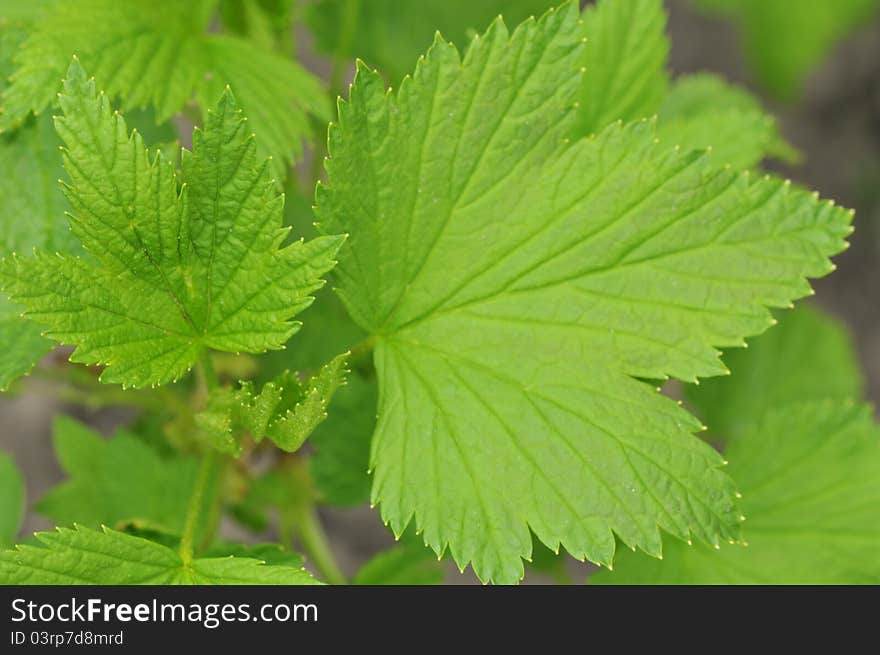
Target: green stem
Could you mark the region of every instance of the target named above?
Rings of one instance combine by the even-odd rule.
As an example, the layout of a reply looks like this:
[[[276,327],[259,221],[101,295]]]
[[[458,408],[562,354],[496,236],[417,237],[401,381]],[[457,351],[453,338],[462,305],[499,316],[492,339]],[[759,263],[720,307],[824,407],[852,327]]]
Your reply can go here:
[[[212,391],[218,388],[219,384],[211,355],[209,351],[205,350],[201,354],[199,358],[199,371],[202,379],[208,392]]]
[[[353,346],[349,351],[349,358],[352,363],[370,354],[374,349],[376,341],[376,337],[371,335]]]
[[[299,539],[300,545],[320,576],[327,582],[334,585],[345,585],[347,581],[330,549],[328,540],[316,512],[315,508],[311,505],[305,505],[298,509],[290,518],[295,526]]]
[[[220,455],[215,451],[210,451],[202,458],[197,477],[195,487],[188,503],[186,519],[179,549],[179,553],[184,565],[189,565],[193,559],[195,538],[204,504],[204,499],[209,482],[213,477],[220,461]]]
[[[199,468],[195,485],[188,504],[184,528],[179,548],[179,552],[185,566],[193,560],[195,545],[195,539],[199,526],[200,518],[206,506],[205,496],[209,485],[211,481],[217,481],[217,473],[222,461],[222,456],[214,450],[210,450],[202,458]],[[205,350],[200,355],[198,365],[199,378],[208,393],[218,387],[218,380],[209,351]],[[217,514],[217,520],[209,520],[205,542],[210,542],[213,536],[213,532],[219,523],[219,500],[216,496],[216,489],[212,501],[211,515]]]

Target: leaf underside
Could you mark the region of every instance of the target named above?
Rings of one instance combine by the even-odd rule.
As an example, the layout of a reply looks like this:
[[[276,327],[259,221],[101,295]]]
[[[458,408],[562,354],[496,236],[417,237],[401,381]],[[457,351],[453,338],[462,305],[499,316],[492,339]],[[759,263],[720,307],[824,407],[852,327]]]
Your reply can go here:
[[[571,3],[510,33],[499,19],[463,56],[440,38],[396,93],[386,93],[381,77],[362,66],[329,134],[328,184],[317,189],[317,214],[324,233],[350,232],[337,268],[338,293],[359,326],[377,337],[375,361],[380,383],[379,418],[372,449],[373,499],[396,534],[412,522],[435,552],[449,551],[461,567],[471,562],[482,580],[513,583],[523,576],[522,560],[531,554],[530,528],[553,551],[561,545],[576,557],[610,565],[616,538],[658,556],[662,548],[660,530],[713,543],[737,538],[739,512],[719,454],[693,436],[700,422],[637,378],[693,380],[726,372],[716,348],[735,346],[772,324],[766,307],[782,307],[811,292],[806,280],[832,270],[827,258],[845,248],[851,214],[781,182],[718,170],[702,153],[683,153],[657,140],[650,120],[604,129],[594,138],[576,138],[584,43],[576,5]]]

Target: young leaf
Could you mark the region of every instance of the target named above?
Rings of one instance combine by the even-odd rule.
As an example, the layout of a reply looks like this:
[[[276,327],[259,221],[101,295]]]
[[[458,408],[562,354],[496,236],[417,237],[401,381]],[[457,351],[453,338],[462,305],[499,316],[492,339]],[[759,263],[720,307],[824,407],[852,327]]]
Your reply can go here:
[[[432,552],[419,542],[409,541],[377,554],[358,571],[353,580],[354,585],[434,585],[442,583],[444,576],[443,566]]]
[[[308,6],[306,19],[315,37],[317,48],[325,54],[349,60],[360,58],[379,69],[395,87],[409,70],[410,65],[429,45],[437,32],[463,47],[470,41],[475,30],[482,28],[501,13],[509,21],[517,23],[533,15],[540,15],[553,5],[552,0],[423,0],[417,2],[401,2],[397,0],[320,0]]]
[[[576,134],[582,135],[594,134],[617,120],[629,121],[654,115],[663,100],[668,82],[665,70],[670,45],[665,33],[666,17],[662,0],[599,0],[596,5],[584,11],[583,22],[586,41],[584,52],[584,66],[586,73],[581,86]]]
[[[735,169],[742,169],[757,165],[766,156],[793,162],[797,157],[797,153],[780,134],[775,120],[764,112],[758,101],[746,91],[728,84],[716,76],[705,74],[698,74],[677,79],[659,108],[658,137],[662,142],[678,144],[683,150],[700,150],[712,147],[712,158],[720,165],[729,165]]]
[[[0,452],[0,547],[5,547],[14,543],[24,517],[25,505],[25,488],[24,481],[12,458],[4,453]]]
[[[181,534],[185,523],[187,507],[197,477],[198,461],[183,456],[161,457],[141,440],[122,432],[106,440],[83,425],[64,416],[55,421],[53,440],[57,456],[69,479],[50,490],[37,504],[37,511],[59,524],[79,523],[95,527],[103,525],[118,527],[129,524],[173,534]]]
[[[198,558],[187,562],[175,551],[163,545],[138,537],[128,535],[105,528],[101,532],[81,527],[73,529],[60,528],[55,532],[36,533],[39,546],[21,545],[11,550],[0,551],[0,584],[13,585],[195,585],[286,585],[317,584],[316,580],[304,569],[297,567],[265,564],[261,560],[228,556],[224,557]]]
[[[616,533],[624,542],[660,554],[660,529],[713,542],[736,537],[738,529],[733,487],[716,452],[692,436],[701,424],[637,378],[693,380],[726,372],[716,348],[735,345],[770,326],[769,306],[783,306],[811,291],[806,279],[830,272],[829,256],[843,250],[852,214],[774,179],[755,180],[716,169],[699,153],[684,154],[656,140],[651,122],[609,127],[593,139],[571,140],[583,53],[577,7],[572,2],[536,21],[527,21],[511,35],[500,20],[471,45],[462,62],[455,48],[439,39],[396,94],[386,93],[379,76],[362,67],[330,133],[329,184],[318,188],[317,211],[323,230],[351,232],[337,267],[339,293],[356,323],[376,337],[375,361],[381,388],[378,425],[372,446],[373,498],[396,534],[412,521],[438,554],[448,546],[460,566],[471,562],[481,579],[512,583],[523,576],[522,561],[532,549],[529,528],[554,551],[561,543],[572,555],[608,565],[613,557]]]
[[[327,408],[338,387],[343,384],[348,373],[347,363],[348,353],[336,357],[305,382],[300,382],[296,373],[286,372],[273,381],[266,383],[257,395],[252,382],[244,382],[239,390],[217,389],[209,399],[208,408],[195,417],[200,436],[220,451],[237,456],[241,448],[234,436],[243,431],[249,432],[258,444],[266,437],[284,451],[295,452],[327,417]]]
[[[160,123],[185,107],[194,95],[203,102],[203,110],[210,108],[226,84],[231,85],[251,122],[251,128],[261,133],[260,151],[273,156],[282,164],[299,155],[302,140],[309,134],[307,116],[312,113],[320,118],[327,116],[326,97],[319,82],[297,64],[238,38],[205,32],[216,4],[214,0],[179,2],[175,0],[130,0],[124,3],[113,0],[83,0],[56,3],[35,28],[16,58],[17,68],[2,98],[1,130],[17,126],[30,112],[41,113],[53,100],[72,55],[77,54],[92,73],[105,82],[108,95],[120,98],[125,109],[152,104]]]
[[[771,409],[800,401],[859,398],[862,394],[863,382],[854,345],[844,326],[818,309],[805,305],[783,315],[779,326],[749,343],[749,349],[733,349],[724,355],[732,376],[707,380],[699,386],[687,387],[686,396],[709,427],[714,438],[736,439],[748,425]]]
[[[281,246],[289,231],[281,227],[282,198],[276,194],[266,163],[258,161],[253,140],[229,90],[223,95],[215,111],[209,113],[205,131],[195,131],[193,152],[185,151],[182,165],[185,185],[179,192],[173,168],[159,154],[152,161],[136,131],[129,136],[123,117],[111,111],[107,97],[96,93],[80,65],[74,60],[60,100],[65,116],[57,120],[57,129],[66,145],[65,166],[72,181],[67,193],[73,209],[70,226],[97,263],[75,257],[37,252],[37,257],[6,259],[0,271],[0,279],[15,301],[25,305],[31,318],[50,327],[48,335],[64,343],[78,345],[70,360],[107,366],[100,379],[137,387],[167,383],[187,373],[203,349],[255,353],[281,347],[299,326],[289,319],[311,303],[311,293],[321,286],[320,276],[331,268],[342,237],[327,237]]]
[[[718,551],[700,544],[689,546],[677,540],[668,541],[661,561],[625,551],[618,557],[613,573],[601,572],[590,581],[609,584],[880,584],[880,452],[880,431],[873,422],[871,408],[842,400],[794,404],[768,413],[765,418],[745,431],[728,450],[731,474],[741,486],[745,517],[743,535],[747,545],[725,545]]]

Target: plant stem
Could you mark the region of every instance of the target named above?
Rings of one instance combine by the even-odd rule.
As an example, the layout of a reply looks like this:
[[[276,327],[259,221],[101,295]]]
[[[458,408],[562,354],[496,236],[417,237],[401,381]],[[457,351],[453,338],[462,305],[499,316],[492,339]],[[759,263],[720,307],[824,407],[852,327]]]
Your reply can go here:
[[[349,351],[349,359],[353,362],[371,353],[375,346],[376,341],[376,337],[371,335],[353,346]]]
[[[215,472],[220,460],[220,455],[215,451],[210,451],[201,460],[195,487],[189,501],[183,534],[180,542],[179,553],[185,565],[191,564],[194,554],[194,543],[200,516],[203,510],[205,493],[210,480],[215,477]]]
[[[347,581],[330,549],[328,540],[313,505],[309,504],[297,508],[296,513],[290,517],[295,525],[299,539],[300,545],[320,576],[327,582],[334,585],[345,585]]]
[[[205,497],[208,486],[212,480],[217,481],[217,472],[222,460],[221,454],[211,449],[202,458],[200,464],[194,489],[189,500],[183,533],[180,544],[179,551],[182,560],[186,566],[192,561],[194,554],[194,544],[199,521],[206,504]],[[205,350],[199,355],[198,370],[200,379],[208,393],[218,387],[218,381],[209,351]],[[219,499],[217,499],[215,489],[215,496],[212,501],[212,515],[217,514],[217,520],[209,520],[209,531],[213,532],[219,522]],[[209,543],[213,534],[205,534],[205,541]]]
[[[212,359],[209,351],[206,350],[201,353],[199,360],[199,369],[202,381],[204,382],[206,390],[209,392],[218,388],[219,384]]]

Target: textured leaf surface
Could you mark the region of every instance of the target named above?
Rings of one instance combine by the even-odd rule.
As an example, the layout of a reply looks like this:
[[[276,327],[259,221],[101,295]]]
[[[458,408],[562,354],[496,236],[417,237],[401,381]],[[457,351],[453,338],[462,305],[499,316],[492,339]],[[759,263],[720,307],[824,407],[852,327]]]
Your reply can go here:
[[[792,312],[783,313],[779,326],[749,343],[748,350],[734,349],[724,355],[732,376],[712,379],[686,389],[686,396],[715,438],[736,439],[750,423],[771,409],[802,401],[830,399],[852,399],[861,397],[863,382],[854,345],[846,329],[834,319],[809,305],[802,305]]]
[[[796,159],[797,154],[780,135],[775,119],[764,112],[758,101],[748,93],[712,75],[698,74],[677,79],[659,108],[658,137],[662,142],[678,144],[684,150],[701,150],[711,146],[713,160],[720,165],[729,165],[736,170],[754,166],[767,156],[789,161]]]
[[[699,154],[680,155],[668,144],[656,143],[651,122],[609,127],[593,139],[570,141],[581,84],[582,41],[576,5],[569,4],[536,22],[526,22],[511,36],[500,21],[470,47],[462,62],[454,47],[439,40],[396,94],[387,94],[379,77],[362,68],[330,134],[329,185],[318,189],[317,210],[324,231],[350,231],[336,270],[339,292],[355,322],[377,336],[375,361],[381,386],[378,423],[372,446],[373,498],[396,533],[413,521],[437,553],[448,547],[460,566],[471,562],[482,580],[516,582],[531,548],[529,526],[546,545],[601,563],[611,563],[617,536],[656,555],[662,548],[659,529],[712,542],[737,536],[738,524],[731,483],[716,452],[693,436],[700,423],[637,378],[690,380],[726,372],[716,348],[735,345],[770,326],[769,306],[782,306],[811,291],[805,279],[831,271],[827,257],[843,249],[851,214],[773,179],[757,180],[716,170]]]
[[[288,371],[266,383],[258,394],[252,382],[244,382],[239,389],[216,389],[209,399],[207,409],[194,417],[199,433],[198,437],[222,452],[238,456],[241,448],[237,438],[242,432],[248,432],[258,443],[267,438],[286,452],[296,452],[322,422],[328,417],[327,409],[338,388],[344,384],[348,373],[347,363],[348,353],[336,357],[305,381],[300,381],[298,373]]]
[[[880,431],[873,422],[871,408],[840,401],[827,401],[793,405],[770,412],[761,422],[745,431],[729,448],[730,472],[742,488],[744,513],[747,517],[743,532],[747,545],[725,545],[718,551],[698,543],[690,547],[676,539],[667,543],[662,562],[626,551],[618,557],[613,573],[601,572],[592,579],[597,582],[615,584],[878,584],[880,580]]]
[[[0,452],[0,547],[4,547],[13,543],[21,526],[25,509],[25,486],[24,481],[13,459],[4,453]]]
[[[1,269],[4,286],[33,319],[50,327],[48,335],[64,343],[78,345],[71,361],[107,365],[101,380],[132,386],[167,383],[186,373],[204,348],[235,352],[258,352],[281,347],[299,326],[289,319],[312,302],[310,294],[321,286],[320,276],[331,268],[341,237],[327,237],[281,246],[288,233],[281,223],[283,197],[276,195],[266,162],[261,163],[231,93],[225,92],[215,111],[209,114],[205,131],[195,131],[193,152],[184,152],[182,168],[186,186],[179,192],[173,167],[159,155],[152,159],[136,131],[129,135],[123,117],[111,111],[107,96],[98,94],[77,62],[73,63],[60,100],[65,116],[57,120],[57,130],[66,144],[65,167],[72,181],[67,194],[73,209],[71,228],[98,264],[74,257],[37,253],[36,258],[8,258]]]
[[[53,101],[72,55],[77,54],[111,96],[120,97],[125,108],[153,105],[160,122],[184,108],[195,95],[203,102],[203,109],[211,108],[223,87],[231,84],[251,121],[251,129],[260,132],[263,151],[284,162],[299,154],[302,140],[308,135],[307,115],[327,116],[326,99],[319,82],[297,64],[237,37],[205,33],[215,4],[214,0],[196,0],[192,2],[129,0],[79,0],[55,4],[28,39],[16,59],[17,68],[2,98],[3,113],[0,117],[0,130],[15,126],[31,112],[40,113]]]
[[[656,113],[664,97],[668,83],[665,68],[670,44],[665,34],[666,18],[662,0],[599,0],[596,5],[584,11],[583,20],[586,42],[584,50],[584,66],[586,70],[580,91],[577,134],[586,135],[597,132],[613,122],[620,120],[626,121],[651,116]]]
[[[516,24],[532,15],[540,15],[555,4],[553,0],[422,0],[418,2],[401,2],[397,0],[319,0],[308,8],[307,21],[316,39],[316,46],[326,54],[352,60],[359,58],[378,68],[395,87],[411,68],[411,62],[415,61],[431,43],[436,32],[463,48],[473,36],[476,30],[481,30],[500,14],[511,24]]]
[[[700,0],[699,4],[714,12],[718,12],[736,21],[741,31],[747,56],[757,76],[775,95],[789,99],[798,93],[806,77],[837,44],[853,30],[863,25],[880,12],[880,2],[876,0],[836,0],[832,2],[805,2],[801,0]]]
[[[0,583],[16,585],[138,585],[142,584],[257,585],[267,584],[282,585],[317,584],[313,577],[302,568],[268,565],[257,559],[230,557],[200,558],[185,563],[177,552],[161,544],[107,529],[100,531],[79,527],[75,529],[59,529],[55,532],[37,533],[38,546],[21,545],[12,550],[0,551]]]
[[[94,527],[105,525],[120,527],[129,524],[173,534],[182,534],[186,517],[187,504],[195,485],[198,463],[195,459],[180,456],[162,457],[143,441],[125,433],[120,433],[110,439],[104,439],[85,426],[71,419],[62,417],[56,421],[53,435],[56,454],[69,479],[50,490],[37,504],[38,511],[58,524],[83,524]]]

